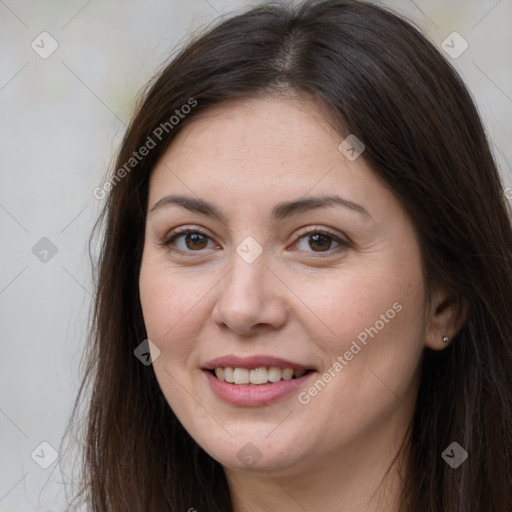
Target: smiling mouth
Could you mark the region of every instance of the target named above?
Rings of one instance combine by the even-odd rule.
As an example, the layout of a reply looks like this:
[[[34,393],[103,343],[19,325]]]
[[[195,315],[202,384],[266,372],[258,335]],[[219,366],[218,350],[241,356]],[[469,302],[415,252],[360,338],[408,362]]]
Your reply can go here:
[[[251,369],[238,367],[218,367],[208,371],[219,380],[225,382],[237,385],[248,384],[261,385],[283,381],[295,380],[315,371],[311,369],[301,369],[281,368],[275,367],[260,367]]]

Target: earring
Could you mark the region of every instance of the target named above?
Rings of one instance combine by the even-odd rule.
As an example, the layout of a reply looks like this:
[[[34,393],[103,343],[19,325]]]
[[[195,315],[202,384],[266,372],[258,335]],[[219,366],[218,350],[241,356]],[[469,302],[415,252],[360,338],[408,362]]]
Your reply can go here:
[[[443,336],[442,339],[444,343],[449,343],[450,339],[448,336]]]

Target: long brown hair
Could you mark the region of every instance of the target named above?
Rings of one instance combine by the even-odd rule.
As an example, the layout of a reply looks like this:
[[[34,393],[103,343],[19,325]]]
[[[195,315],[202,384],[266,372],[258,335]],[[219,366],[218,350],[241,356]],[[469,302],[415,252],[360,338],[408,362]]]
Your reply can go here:
[[[147,512],[169,510],[230,511],[232,507],[224,469],[186,433],[164,398],[152,369],[134,357],[134,349],[147,338],[139,299],[138,278],[143,247],[150,172],[180,129],[209,107],[230,99],[271,94],[285,90],[304,92],[317,98],[339,123],[341,137],[353,133],[367,145],[362,157],[392,190],[410,214],[418,232],[428,286],[441,282],[469,305],[467,321],[447,349],[437,352],[425,349],[419,393],[408,445],[411,461],[403,477],[402,512],[502,512],[512,509],[512,242],[511,214],[482,123],[470,94],[450,64],[415,27],[382,7],[356,0],[325,0],[293,5],[264,5],[223,21],[186,45],[147,87],[126,132],[109,185],[101,190],[111,189],[90,240],[103,228],[84,377],[70,425],[77,425],[82,405],[86,405],[80,485],[75,501],[83,500],[92,512]],[[455,440],[470,454],[467,461],[454,470],[440,455]],[[146,154],[130,161],[142,146],[152,146]]]

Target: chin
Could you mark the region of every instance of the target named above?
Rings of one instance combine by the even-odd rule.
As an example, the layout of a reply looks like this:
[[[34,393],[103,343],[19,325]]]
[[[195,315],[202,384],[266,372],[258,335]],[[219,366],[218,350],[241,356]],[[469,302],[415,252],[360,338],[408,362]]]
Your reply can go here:
[[[269,431],[267,427],[264,434],[259,433],[254,435],[246,430],[245,435],[235,436],[225,443],[222,451],[218,450],[219,445],[218,441],[210,441],[208,446],[213,446],[214,450],[207,450],[211,456],[226,468],[238,471],[260,471],[265,472],[286,471],[292,469],[296,470],[301,461],[304,460],[304,454],[297,452],[297,443],[289,438],[281,442],[277,439],[269,439],[268,435]]]

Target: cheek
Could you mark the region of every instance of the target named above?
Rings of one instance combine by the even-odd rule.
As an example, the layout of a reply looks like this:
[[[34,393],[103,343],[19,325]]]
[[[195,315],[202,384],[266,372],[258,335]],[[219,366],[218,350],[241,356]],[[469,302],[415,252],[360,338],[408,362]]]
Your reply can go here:
[[[170,268],[156,259],[148,258],[142,262],[139,285],[141,304],[148,338],[160,349],[159,357],[153,361],[153,368],[161,389],[167,401],[175,413],[190,429],[192,418],[203,418],[204,411],[196,410],[194,402],[188,399],[193,392],[190,382],[191,371],[197,372],[197,362],[194,357],[203,317],[201,311],[204,306],[207,292],[211,287],[206,276],[202,278],[192,278],[186,272]]]
[[[296,311],[300,323],[312,334],[311,339],[317,342],[325,351],[333,357],[348,350],[353,340],[358,339],[364,344],[365,338],[371,339],[400,332],[407,326],[406,317],[415,324],[422,306],[418,296],[422,291],[420,274],[415,271],[408,272],[377,264],[363,268],[348,268],[338,269],[320,278],[307,275],[302,276],[292,275],[288,276],[288,281],[293,284],[292,289],[298,299]],[[415,285],[417,290],[410,293]]]
[[[299,321],[325,357],[325,372],[329,367],[336,376],[331,392],[347,385],[353,400],[383,397],[390,394],[389,389],[404,394],[414,377],[423,348],[424,287],[419,254],[411,251],[407,265],[399,265],[392,253],[374,260],[371,265],[357,268],[346,268],[315,282],[311,277],[298,278],[294,275],[294,291],[306,307],[302,306]],[[351,399],[332,395],[334,401]]]
[[[151,265],[150,259],[146,262],[143,260],[139,282],[141,304],[148,337],[161,349],[162,355],[169,350],[181,352],[186,352],[193,347],[194,340],[201,328],[202,311],[205,306],[208,292],[212,286],[207,275],[191,277],[186,271],[166,268],[162,268],[161,264]]]
[[[423,287],[420,273],[413,269],[408,273],[381,267],[380,273],[375,265],[375,271],[356,272],[352,270],[341,278],[324,282],[321,294],[315,295],[311,293],[310,281],[295,281],[300,288],[297,293],[309,298],[303,300],[315,313],[302,316],[309,319],[303,326],[325,356],[325,366],[318,380],[302,391],[300,398],[301,404],[306,404],[304,413],[314,415],[324,426],[324,431],[333,435],[328,442],[339,441],[339,435],[347,442],[355,435],[365,435],[392,415],[398,416],[406,410],[404,404],[414,407],[416,379],[418,375],[418,364],[422,351],[421,335],[423,326],[419,320],[423,312]],[[339,411],[343,416],[344,426],[340,429],[340,416],[332,411]]]

